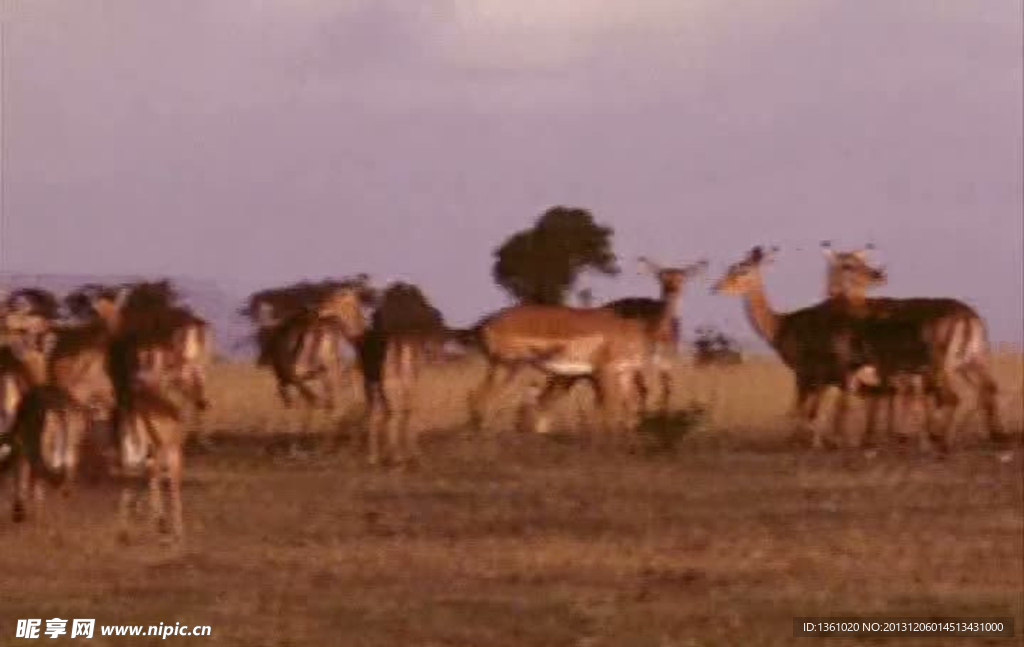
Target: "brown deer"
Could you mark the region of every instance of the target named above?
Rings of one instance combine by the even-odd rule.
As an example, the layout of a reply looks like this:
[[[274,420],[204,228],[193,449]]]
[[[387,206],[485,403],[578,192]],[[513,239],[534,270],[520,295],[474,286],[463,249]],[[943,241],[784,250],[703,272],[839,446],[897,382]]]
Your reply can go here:
[[[364,285],[333,285],[333,292],[321,296],[318,303],[290,314],[282,320],[275,317],[270,306],[259,309],[257,339],[260,352],[259,363],[270,367],[275,377],[279,396],[286,409],[293,407],[292,390],[297,391],[306,407],[306,426],[310,423],[314,408],[321,406],[326,409],[333,409],[340,380],[341,360],[338,345],[341,338],[352,344],[362,334],[366,326],[362,310]],[[309,386],[314,381],[321,383],[320,395]]]
[[[120,415],[119,445],[122,477],[129,480],[122,492],[119,512],[122,536],[129,534],[131,517],[142,491],[148,489],[151,511],[159,533],[169,533],[177,542],[184,538],[182,515],[181,486],[184,458],[183,448],[185,437],[178,406],[158,389],[149,384],[137,383],[131,387],[131,391],[123,396]]]
[[[633,390],[635,374],[650,363],[657,350],[657,339],[647,321],[620,317],[611,309],[585,309],[547,305],[520,305],[504,309],[486,318],[471,330],[459,334],[463,343],[475,344],[481,348],[489,365],[481,386],[470,394],[471,421],[478,429],[488,425],[491,402],[498,392],[506,387],[523,367],[534,367],[551,378],[586,377],[593,380],[599,404],[604,412],[602,424],[605,430],[626,430],[636,426],[638,410],[632,406],[635,402]],[[543,409],[538,402],[530,405],[537,432],[548,428]]]
[[[169,281],[126,283],[119,288],[124,294],[117,331],[111,349],[111,369],[116,373],[115,382],[125,383],[138,377],[163,384],[182,396],[192,407],[198,420],[209,405],[206,389],[206,372],[211,353],[212,339],[208,323],[185,306],[178,305],[178,294]],[[87,322],[97,315],[91,305],[97,296],[114,294],[119,289],[89,284],[70,294],[66,299],[68,310]]]
[[[638,261],[643,272],[651,273],[658,282],[661,290],[660,298],[634,297],[623,298],[606,303],[600,308],[610,311],[623,318],[643,322],[652,340],[655,351],[649,362],[658,375],[660,385],[659,410],[662,415],[667,413],[672,391],[672,376],[679,340],[679,321],[676,314],[684,285],[705,271],[708,263],[704,260],[682,267],[663,267],[645,257],[640,257]],[[585,379],[594,385],[594,378],[591,374],[583,376],[549,376],[536,398],[538,410],[544,411],[557,397],[567,393],[578,380]],[[644,372],[639,370],[634,376],[634,388],[643,411],[649,393]]]
[[[22,288],[11,293],[3,300],[3,327],[10,338],[41,348],[48,333],[55,324],[59,313],[59,302],[51,292],[37,288]]]
[[[28,494],[33,491],[38,505],[42,505],[44,480],[60,486],[65,496],[69,493],[78,465],[82,442],[90,422],[98,413],[91,404],[96,390],[112,391],[110,384],[100,385],[95,383],[106,379],[105,371],[92,371],[66,388],[56,385],[48,374],[46,352],[27,345],[15,351],[31,384],[20,399],[10,431],[0,441],[5,450],[1,466],[14,465],[16,472],[12,517],[17,523],[26,519]]]
[[[339,344],[343,342],[353,346],[354,335],[360,334],[366,326],[361,307],[372,303],[375,296],[364,274],[353,279],[314,283],[304,282],[284,287],[259,291],[250,296],[241,314],[250,318],[256,326],[256,339],[259,352],[257,365],[269,367],[274,374],[279,396],[286,409],[293,406],[292,391],[298,392],[306,406],[308,424],[314,407],[332,408],[343,370]],[[318,395],[309,385],[319,381],[322,393]],[[358,377],[357,365],[349,373]],[[361,381],[352,380],[358,391]]]
[[[423,365],[439,357],[437,351],[450,336],[439,311],[431,305],[418,287],[404,282],[394,282],[383,291],[368,328],[354,340],[359,362],[368,408],[368,462],[372,465],[387,463],[401,465],[419,461],[418,434],[410,430],[410,418],[414,407],[415,391]],[[353,321],[352,328],[359,324]]]
[[[887,351],[872,359],[890,398],[889,426],[891,431],[896,414],[896,397],[903,399],[903,409],[907,408],[915,397],[923,400],[929,436],[945,451],[951,449],[965,409],[955,388],[956,378],[961,378],[974,388],[986,420],[990,437],[995,442],[1005,442],[1006,435],[998,409],[998,387],[990,368],[990,349],[984,322],[974,309],[959,300],[946,298],[872,298],[865,296],[868,289],[884,282],[884,272],[867,264],[864,251],[850,252],[834,252],[826,246],[825,253],[829,260],[828,283],[831,296],[851,316],[860,321],[866,335],[886,335]],[[868,441],[874,442],[875,403],[869,408]],[[936,419],[944,416],[946,422],[936,428]]]
[[[823,444],[825,403],[837,390],[843,395],[858,384],[875,382],[871,365],[862,358],[863,353],[857,331],[843,311],[826,302],[791,312],[780,313],[773,310],[765,293],[761,272],[762,265],[772,262],[776,249],[766,252],[760,247],[754,247],[741,262],[732,265],[712,289],[714,293],[744,296],[748,316],[754,328],[793,372],[796,380],[796,411],[802,423],[811,429],[813,447],[819,447]]]

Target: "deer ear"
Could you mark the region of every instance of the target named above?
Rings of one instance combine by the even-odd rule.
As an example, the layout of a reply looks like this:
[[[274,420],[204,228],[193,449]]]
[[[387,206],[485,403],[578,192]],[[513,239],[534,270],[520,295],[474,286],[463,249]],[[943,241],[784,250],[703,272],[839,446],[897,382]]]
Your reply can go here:
[[[756,246],[752,248],[748,254],[748,261],[755,263],[761,263],[764,257],[764,252],[761,246]]]

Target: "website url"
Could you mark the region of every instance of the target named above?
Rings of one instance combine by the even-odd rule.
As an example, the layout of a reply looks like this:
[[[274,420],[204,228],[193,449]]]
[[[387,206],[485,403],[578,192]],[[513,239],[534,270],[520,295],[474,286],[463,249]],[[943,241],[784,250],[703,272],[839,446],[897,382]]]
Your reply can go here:
[[[148,626],[144,635],[143,633],[144,626],[131,626],[121,625],[100,627],[100,634],[104,636],[161,636],[164,640],[169,636],[211,636],[211,627],[201,625],[192,627],[176,625],[162,625],[156,626]]]
[[[56,638],[61,635],[70,634],[69,638],[93,638],[96,627],[95,619],[68,619],[54,618],[46,620],[38,619],[18,619],[15,638],[33,639],[43,637]],[[211,636],[212,630],[209,625],[184,626],[180,622],[175,624],[143,625],[99,625],[100,636],[158,636],[165,639],[171,636]]]

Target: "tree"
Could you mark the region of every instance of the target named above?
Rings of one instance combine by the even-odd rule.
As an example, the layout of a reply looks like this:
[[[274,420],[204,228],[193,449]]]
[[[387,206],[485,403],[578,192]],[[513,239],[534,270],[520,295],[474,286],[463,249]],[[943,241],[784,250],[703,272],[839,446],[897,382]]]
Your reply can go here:
[[[591,213],[587,209],[555,206],[543,213],[531,228],[513,234],[493,253],[496,259],[491,273],[495,282],[516,300],[523,303],[562,304],[580,273],[589,269],[609,276],[620,272],[612,246],[613,229],[596,223]]]

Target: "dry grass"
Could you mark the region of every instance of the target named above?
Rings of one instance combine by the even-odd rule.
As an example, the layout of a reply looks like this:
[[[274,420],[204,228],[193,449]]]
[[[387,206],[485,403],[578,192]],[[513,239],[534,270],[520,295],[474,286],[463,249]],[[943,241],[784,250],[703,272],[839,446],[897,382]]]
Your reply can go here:
[[[466,389],[480,377],[480,365],[468,360],[430,370],[421,393],[423,411],[417,423],[428,430],[424,467],[412,473],[372,471],[363,466],[346,435],[333,436],[322,421],[322,449],[298,459],[278,450],[273,439],[283,422],[269,377],[247,366],[218,365],[213,376],[215,407],[208,424],[220,438],[215,450],[190,455],[184,492],[188,543],[180,552],[147,543],[145,534],[126,547],[114,540],[115,492],[107,485],[81,489],[72,505],[53,505],[66,524],[59,532],[35,526],[16,527],[0,516],[0,644],[13,643],[16,618],[96,618],[99,624],[211,624],[214,638],[167,638],[177,644],[295,645],[766,645],[815,644],[822,639],[791,637],[794,615],[1014,615],[1021,635],[1024,556],[1020,451],[1009,463],[1000,463],[975,430],[964,432],[964,448],[946,461],[891,447],[872,460],[849,451],[813,454],[788,442],[784,415],[792,396],[785,371],[771,360],[755,360],[736,370],[680,372],[675,404],[709,403],[708,416],[670,452],[633,454],[583,447],[574,436],[532,437],[503,432],[472,439],[464,431]],[[1019,356],[1003,356],[998,367],[1010,428],[1020,432],[1023,373]],[[963,645],[968,639],[904,639],[899,645]],[[149,644],[160,639],[96,638],[90,644]],[[563,411],[570,422],[588,397],[581,390]]]

